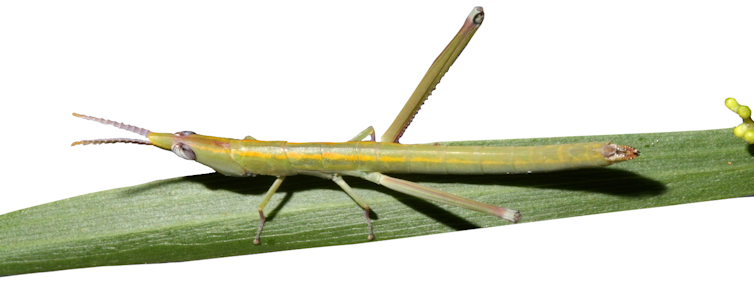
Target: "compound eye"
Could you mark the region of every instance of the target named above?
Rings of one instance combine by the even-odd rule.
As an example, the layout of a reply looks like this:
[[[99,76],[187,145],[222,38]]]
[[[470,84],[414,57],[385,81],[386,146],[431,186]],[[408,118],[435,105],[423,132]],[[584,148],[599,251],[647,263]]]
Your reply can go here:
[[[175,133],[175,135],[181,136],[185,136],[197,134],[195,132],[189,131],[183,131]]]
[[[196,155],[192,149],[187,145],[183,143],[177,143],[171,147],[171,149],[175,154],[184,159],[189,160],[194,160],[196,159]]]

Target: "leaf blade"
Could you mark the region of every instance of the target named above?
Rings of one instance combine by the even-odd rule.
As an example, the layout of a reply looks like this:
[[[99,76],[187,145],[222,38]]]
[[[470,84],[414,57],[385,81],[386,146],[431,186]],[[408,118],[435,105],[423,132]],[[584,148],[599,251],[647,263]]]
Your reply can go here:
[[[266,207],[270,218],[263,233],[261,246],[251,244],[258,221],[256,205],[274,179],[263,177],[253,179],[225,177],[216,173],[163,180],[135,186],[93,193],[13,212],[0,216],[0,275],[5,275],[97,266],[180,261],[313,247],[366,242],[366,228],[357,206],[331,182],[302,176],[289,178]],[[488,203],[521,210],[526,222],[641,208],[662,206],[752,195],[748,187],[754,177],[754,152],[730,134],[729,129],[690,132],[459,142],[444,143],[452,145],[504,145],[515,146],[610,140],[639,148],[643,152],[639,159],[605,168],[541,174],[498,176],[448,176],[408,175],[399,177]],[[350,179],[349,183],[374,209],[376,239],[381,240],[508,224],[497,218],[467,210],[436,204],[405,196],[366,182]]]

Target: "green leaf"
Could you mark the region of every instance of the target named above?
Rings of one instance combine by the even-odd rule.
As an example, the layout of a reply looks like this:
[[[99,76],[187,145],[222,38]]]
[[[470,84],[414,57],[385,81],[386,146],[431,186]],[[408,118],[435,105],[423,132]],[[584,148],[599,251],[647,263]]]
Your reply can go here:
[[[213,174],[156,181],[136,186],[93,193],[17,211],[0,216],[0,275],[7,275],[96,266],[181,261],[323,246],[366,242],[366,227],[359,207],[331,181],[303,176],[288,178],[267,207],[268,219],[260,245],[253,245],[252,241],[259,219],[255,207],[273,180],[271,177],[235,178]],[[613,140],[617,143],[633,146],[641,150],[641,157],[605,168],[539,174],[478,176],[399,175],[398,177],[487,203],[518,209],[523,213],[523,223],[567,217],[737,197],[754,194],[751,187],[754,176],[754,148],[731,135],[730,129],[708,131],[491,141],[452,142],[447,145],[518,146]],[[355,178],[346,178],[356,192],[372,205],[376,241],[508,224],[502,219],[468,210],[437,204],[406,196]]]

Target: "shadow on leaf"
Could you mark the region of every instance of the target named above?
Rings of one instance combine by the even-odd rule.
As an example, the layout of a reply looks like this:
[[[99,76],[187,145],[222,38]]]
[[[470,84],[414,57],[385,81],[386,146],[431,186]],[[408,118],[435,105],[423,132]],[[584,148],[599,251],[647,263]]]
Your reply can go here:
[[[574,170],[543,173],[504,175],[441,176],[431,175],[407,175],[399,177],[406,180],[418,182],[447,183],[455,183],[477,185],[497,185],[522,187],[535,189],[542,188],[573,191],[592,192],[625,197],[649,197],[659,195],[666,191],[666,187],[658,181],[641,176],[631,172],[618,169],[602,168]]]
[[[664,185],[657,181],[624,170],[604,168],[596,168],[546,173],[506,175],[433,175],[401,174],[396,177],[419,183],[447,183],[471,185],[494,185],[530,188],[534,191],[539,188],[586,192],[592,192],[624,197],[644,198],[662,194],[666,189]],[[384,193],[393,197],[410,208],[455,230],[475,229],[479,226],[433,203],[384,188],[366,181],[354,178],[345,178],[353,188],[370,189]],[[186,177],[190,181],[199,183],[212,190],[226,190],[242,194],[263,195],[274,181],[273,177],[263,176],[252,178],[227,177],[216,173]],[[309,176],[293,176],[286,179],[278,191],[286,194],[283,200],[273,209],[267,212],[268,220],[273,220],[278,211],[292,198],[293,193],[316,189],[340,191],[339,187],[331,181]],[[379,219],[374,211],[369,214],[372,219]]]

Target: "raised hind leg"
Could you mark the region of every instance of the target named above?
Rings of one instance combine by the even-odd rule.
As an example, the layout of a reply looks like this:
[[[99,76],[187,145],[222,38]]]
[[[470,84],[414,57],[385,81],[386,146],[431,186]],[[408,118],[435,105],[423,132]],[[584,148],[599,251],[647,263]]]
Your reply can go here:
[[[475,7],[469,15],[457,35],[451,41],[433,63],[403,108],[396,117],[391,125],[381,137],[381,142],[397,143],[423,104],[430,95],[445,74],[464,49],[482,23],[484,18],[484,13],[482,7]]]

